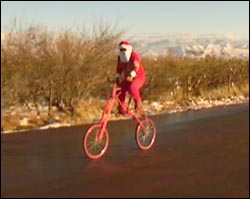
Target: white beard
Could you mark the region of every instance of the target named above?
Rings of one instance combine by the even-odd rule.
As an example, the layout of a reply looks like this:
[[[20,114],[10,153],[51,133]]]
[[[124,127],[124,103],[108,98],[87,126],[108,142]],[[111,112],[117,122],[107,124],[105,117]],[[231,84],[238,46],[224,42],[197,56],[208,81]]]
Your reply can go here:
[[[126,63],[129,62],[132,52],[132,49],[127,49],[126,51],[120,52],[119,53],[120,59],[122,63]]]

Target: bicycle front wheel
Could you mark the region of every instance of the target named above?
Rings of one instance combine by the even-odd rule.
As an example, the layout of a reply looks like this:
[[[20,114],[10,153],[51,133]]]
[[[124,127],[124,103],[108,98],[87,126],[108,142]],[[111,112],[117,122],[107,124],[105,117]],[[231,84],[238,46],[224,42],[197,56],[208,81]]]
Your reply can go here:
[[[109,135],[107,130],[105,128],[104,130],[102,138],[100,140],[101,126],[100,124],[94,124],[89,128],[83,138],[82,145],[83,145],[83,149],[86,155],[91,159],[98,159],[102,157],[105,153],[107,150],[109,143]]]
[[[149,118],[145,118],[137,125],[136,132],[135,136],[137,145],[141,150],[146,150],[150,149],[153,145],[156,139],[157,130],[156,127],[155,123],[150,119]]]

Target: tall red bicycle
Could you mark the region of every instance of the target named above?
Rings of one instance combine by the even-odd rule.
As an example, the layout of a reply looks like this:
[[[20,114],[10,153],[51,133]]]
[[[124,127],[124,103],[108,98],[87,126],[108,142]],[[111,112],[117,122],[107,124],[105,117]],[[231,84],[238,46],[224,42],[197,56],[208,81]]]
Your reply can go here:
[[[128,108],[121,103],[118,97],[121,92],[121,88],[116,86],[115,81],[109,81],[113,84],[112,88],[112,92],[106,103],[102,116],[99,122],[90,126],[87,130],[83,137],[82,142],[83,150],[86,155],[91,159],[98,159],[102,157],[106,152],[108,148],[110,141],[109,132],[108,134],[107,124],[111,116],[111,112],[116,102],[120,104],[125,114],[134,120],[137,124],[135,131],[135,137],[136,143],[139,149],[143,150],[147,150],[151,148],[155,142],[157,133],[157,129],[154,121],[149,118],[145,115],[143,116]]]

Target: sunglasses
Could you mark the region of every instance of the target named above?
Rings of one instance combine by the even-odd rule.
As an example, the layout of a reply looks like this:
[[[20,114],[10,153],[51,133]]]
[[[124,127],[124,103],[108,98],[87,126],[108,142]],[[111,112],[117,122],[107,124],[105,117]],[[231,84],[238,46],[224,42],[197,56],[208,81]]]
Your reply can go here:
[[[122,52],[127,50],[128,49],[122,48],[119,50]]]

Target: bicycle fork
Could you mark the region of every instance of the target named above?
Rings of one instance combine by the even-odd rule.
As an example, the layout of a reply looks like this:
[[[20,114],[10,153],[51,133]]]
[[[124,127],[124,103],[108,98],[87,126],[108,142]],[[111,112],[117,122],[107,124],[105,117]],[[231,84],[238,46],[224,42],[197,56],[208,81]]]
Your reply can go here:
[[[100,125],[101,127],[99,131],[96,136],[97,136],[96,139],[99,143],[102,141],[104,133],[106,129],[108,120],[109,120],[112,109],[114,102],[114,100],[113,99],[109,99],[106,104],[105,107],[105,108],[103,112],[102,117],[100,121]]]
[[[147,121],[148,120],[147,116],[144,116],[146,117],[141,120],[136,116],[134,114],[134,118],[138,123],[144,131],[145,134],[148,135],[150,130],[149,131],[150,126],[148,126],[148,122],[144,122],[142,121]]]

